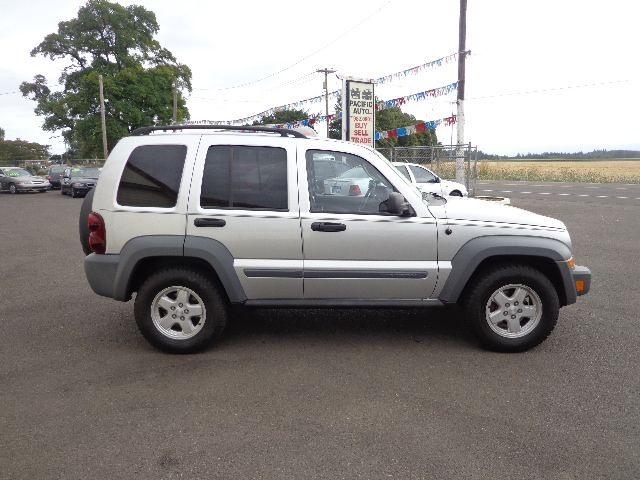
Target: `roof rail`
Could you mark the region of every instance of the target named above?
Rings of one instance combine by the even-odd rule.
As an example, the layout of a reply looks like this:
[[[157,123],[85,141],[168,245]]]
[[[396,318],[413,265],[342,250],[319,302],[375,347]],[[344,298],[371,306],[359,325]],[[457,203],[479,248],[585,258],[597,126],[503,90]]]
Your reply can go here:
[[[277,133],[284,137],[292,136],[298,138],[309,138],[301,132],[284,128],[275,128],[260,126],[242,126],[220,125],[195,125],[191,124],[189,125],[150,126],[135,129],[131,134],[133,136],[138,136],[147,135],[155,131],[166,131],[189,130],[200,130],[204,129],[209,130],[222,130],[243,131],[258,132]]]

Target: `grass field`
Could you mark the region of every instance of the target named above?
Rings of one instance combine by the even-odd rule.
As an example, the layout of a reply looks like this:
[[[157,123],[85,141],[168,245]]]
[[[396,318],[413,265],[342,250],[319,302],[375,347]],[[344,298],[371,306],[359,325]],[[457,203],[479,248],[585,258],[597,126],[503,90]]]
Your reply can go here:
[[[478,180],[519,180],[542,181],[595,183],[623,183],[640,184],[640,160],[623,160],[625,159],[571,161],[567,160],[528,160],[508,160],[492,161],[486,160],[478,161],[477,168]],[[441,161],[431,166],[441,177],[448,179],[455,179],[455,163],[450,161],[445,162]]]
[[[579,161],[539,161],[516,160],[512,161],[478,161],[478,179],[489,179],[550,181],[600,183],[640,183],[640,160],[601,160]]]

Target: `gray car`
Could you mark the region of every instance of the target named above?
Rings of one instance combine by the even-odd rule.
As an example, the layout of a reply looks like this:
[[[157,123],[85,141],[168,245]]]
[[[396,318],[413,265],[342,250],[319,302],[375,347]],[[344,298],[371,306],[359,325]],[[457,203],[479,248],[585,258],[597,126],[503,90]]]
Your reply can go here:
[[[0,167],[0,191],[8,191],[13,194],[20,192],[33,191],[44,192],[51,188],[51,183],[46,179],[42,177],[33,175],[28,171],[20,167]]]

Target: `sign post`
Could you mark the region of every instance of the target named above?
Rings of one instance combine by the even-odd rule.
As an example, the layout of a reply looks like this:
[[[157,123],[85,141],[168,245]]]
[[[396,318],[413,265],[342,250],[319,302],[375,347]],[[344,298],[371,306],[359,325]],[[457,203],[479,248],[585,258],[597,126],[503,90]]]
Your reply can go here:
[[[374,84],[373,80],[367,79],[358,79],[347,77],[343,79],[342,106],[343,117],[342,128],[342,139],[369,146],[375,148],[374,138],[375,132],[375,101]]]

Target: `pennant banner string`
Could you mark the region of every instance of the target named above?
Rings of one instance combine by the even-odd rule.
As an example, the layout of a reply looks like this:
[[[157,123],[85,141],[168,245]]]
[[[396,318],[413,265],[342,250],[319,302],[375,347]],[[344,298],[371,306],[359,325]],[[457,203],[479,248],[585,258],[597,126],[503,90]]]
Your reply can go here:
[[[423,101],[427,99],[446,95],[458,89],[458,81],[453,83],[440,87],[389,100],[383,101],[379,101],[376,105],[376,111],[385,109],[398,107],[409,102],[418,101]],[[287,110],[291,108],[280,108],[279,106],[278,110],[274,110],[269,113],[258,114],[247,118],[228,121],[217,121],[211,120],[189,121],[185,124],[199,124],[242,125],[272,114],[279,110]],[[318,114],[297,122],[297,123],[307,126],[311,126],[317,122],[332,121],[336,118],[335,114],[326,115]]]
[[[255,121],[265,116],[271,115],[279,111],[300,109],[308,104],[318,103],[324,101],[324,95],[320,95],[279,106],[270,108],[262,112],[247,117],[229,121],[225,121],[215,122],[220,124],[237,125]],[[457,59],[458,53],[454,53],[444,57],[388,75],[372,80],[376,84],[385,84],[389,83],[395,79],[417,74],[424,69],[439,67],[449,63]],[[341,92],[339,89],[328,93],[328,97],[332,100],[337,99]]]

